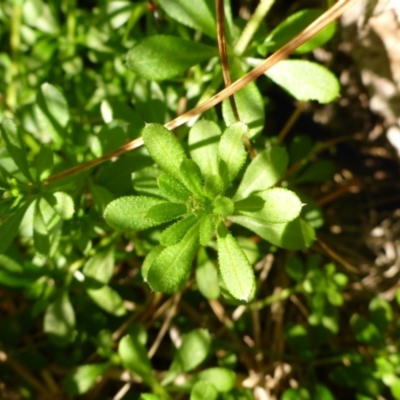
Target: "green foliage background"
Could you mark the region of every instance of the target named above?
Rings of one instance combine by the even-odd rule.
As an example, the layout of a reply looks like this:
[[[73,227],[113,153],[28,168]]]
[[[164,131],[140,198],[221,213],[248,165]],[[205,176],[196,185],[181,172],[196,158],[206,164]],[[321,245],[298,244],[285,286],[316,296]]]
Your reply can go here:
[[[308,189],[331,179],[336,165],[318,158],[325,146],[297,132],[283,144],[272,128],[277,105],[271,95],[278,87],[298,101],[317,101],[324,104],[336,100],[340,91],[338,80],[327,68],[312,61],[309,52],[330,41],[336,30],[332,24],[296,51],[293,57],[271,68],[257,83],[252,82],[234,95],[242,128],[259,158],[250,160],[240,139],[238,145],[226,135],[238,126],[228,100],[174,131],[178,148],[160,141],[173,156],[190,155],[192,159],[171,167],[152,140],[154,128],[164,139],[162,126],[215,94],[224,86],[216,41],[215,5],[213,1],[100,1],[81,4],[73,0],[4,0],[0,6],[0,111],[1,131],[0,170],[0,391],[0,397],[35,398],[69,397],[73,398],[176,399],[254,399],[258,390],[277,399],[332,399],[342,395],[361,400],[389,396],[400,400],[397,305],[371,295],[364,313],[344,312],[349,272],[309,249],[324,221],[323,213]],[[235,80],[289,40],[324,11],[308,8],[291,14],[273,29],[252,16],[249,20],[250,36],[235,4],[225,1],[226,36],[231,78]],[[186,214],[185,206],[160,201],[160,191],[210,199],[209,215],[192,238],[190,216],[171,226],[168,221]],[[188,267],[184,271],[179,263],[165,276],[162,256],[183,242],[189,254],[176,258]],[[282,316],[290,301],[302,305],[287,317]],[[134,143],[135,151],[111,153],[128,143]],[[244,292],[236,288],[247,279]],[[263,204],[255,212],[255,200]],[[164,286],[164,278],[175,284]],[[175,183],[163,171],[178,179]],[[340,340],[344,332],[350,339]]]

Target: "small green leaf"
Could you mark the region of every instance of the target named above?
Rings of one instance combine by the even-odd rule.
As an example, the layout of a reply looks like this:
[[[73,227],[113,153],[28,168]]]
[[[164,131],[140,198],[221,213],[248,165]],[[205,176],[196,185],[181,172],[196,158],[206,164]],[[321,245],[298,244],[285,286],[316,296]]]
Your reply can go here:
[[[183,215],[187,212],[186,204],[177,203],[165,202],[163,203],[157,204],[151,207],[148,211],[146,216],[154,220],[158,224],[170,221],[179,217]]]
[[[171,292],[187,278],[194,255],[195,252],[198,246],[198,226],[197,224],[190,229],[179,243],[165,248],[152,263],[147,275],[147,280],[152,290],[163,292]]]
[[[265,110],[263,97],[258,87],[254,82],[251,82],[234,94],[234,97],[240,120],[249,127],[246,134],[250,140],[258,136],[263,130],[265,126]],[[228,126],[236,122],[236,118],[232,110],[229,100],[224,100],[222,104],[222,112],[225,123]],[[236,58],[231,65],[231,77],[233,81],[242,77],[246,73],[238,63],[239,62]]]
[[[235,384],[235,373],[225,368],[214,367],[202,371],[195,376],[196,381],[205,381],[213,384],[219,393],[228,393],[234,388]]]
[[[183,373],[191,371],[200,365],[206,358],[210,348],[211,338],[207,330],[199,328],[191,331],[183,336],[181,345],[175,354],[167,376],[163,380],[162,384],[165,385],[171,382],[177,376]]]
[[[69,114],[68,105],[62,93],[55,87],[48,83],[43,83],[37,95],[37,100],[35,108],[35,113],[38,124],[42,131],[40,134],[45,139],[53,141],[56,147],[59,148],[67,136],[66,130],[69,120]]]
[[[180,220],[175,223],[163,231],[160,237],[160,243],[164,246],[169,246],[174,245],[180,241],[185,235],[191,227],[195,225],[198,220],[198,218],[194,216],[188,216],[188,217]]]
[[[221,196],[216,198],[213,204],[213,213],[219,215],[223,217],[226,217],[233,214],[234,210],[234,205],[233,201],[229,198]]]
[[[109,369],[111,363],[101,363],[99,364],[88,364],[80,366],[75,370],[72,374],[68,375],[64,382],[64,386],[67,393],[71,395],[81,395],[89,391],[93,387],[97,380],[103,373]]]
[[[4,119],[0,125],[0,129],[2,137],[5,143],[7,149],[10,155],[15,163],[28,181],[32,181],[32,178],[29,169],[27,160],[27,156],[25,146],[23,142],[21,133],[14,122],[10,119]]]
[[[49,232],[44,219],[40,205],[41,199],[38,199],[35,204],[33,223],[33,234],[35,250],[40,253],[44,255],[48,254],[50,250],[50,243]]]
[[[123,337],[120,342],[118,348],[118,352],[121,358],[122,362],[125,367],[139,376],[143,379],[146,383],[151,384],[154,380],[152,373],[152,367],[149,358],[148,358],[146,349],[139,339],[137,335],[130,334]]]
[[[370,317],[371,321],[381,332],[385,332],[389,324],[389,323],[393,321],[393,311],[391,306],[389,302],[382,298],[378,297],[374,297],[371,301],[369,305]]]
[[[202,218],[200,222],[199,235],[200,243],[202,246],[206,246],[211,240],[213,235],[214,229],[214,224],[211,215],[207,214],[202,217]]]
[[[257,195],[251,196],[235,203],[235,210],[241,214],[264,221],[265,224],[285,223],[293,220],[299,216],[302,208],[302,203],[295,193],[285,188],[273,188],[258,193]]]
[[[255,285],[255,280],[253,270],[246,256],[233,237],[228,231],[224,224],[222,222],[217,229],[217,238],[219,265],[221,276],[230,294],[237,299],[248,301]]]
[[[172,202],[181,203],[186,203],[188,200],[191,194],[180,182],[171,176],[166,174],[158,176],[157,180],[158,186],[160,190],[162,195]]]
[[[159,124],[147,124],[142,132],[143,139],[147,149],[154,160],[159,166],[163,170],[177,179],[180,180],[180,167],[181,163],[186,156],[183,147],[173,133]]]
[[[206,179],[209,176],[218,174],[218,143],[221,136],[221,131],[218,125],[212,121],[202,120],[197,122],[190,130],[188,140],[189,148],[192,159],[197,163],[201,170],[202,174]]]
[[[324,67],[318,64],[304,60],[283,60],[271,68],[264,74],[298,100],[305,101],[316,100],[324,104],[334,101],[339,96],[340,90],[340,85],[338,80],[333,73]]]
[[[196,30],[200,31],[213,38],[216,38],[215,6],[212,0],[198,0],[195,2],[188,2],[185,0],[160,0],[159,4],[168,15],[180,23]]]
[[[229,220],[251,230],[262,238],[277,246],[291,250],[298,250],[310,247],[315,239],[315,231],[307,222],[299,218],[289,222],[277,224],[267,224],[262,220],[245,216],[229,216]]]
[[[219,143],[218,153],[219,155],[219,170],[223,180],[225,181],[225,186],[227,186],[238,174],[245,163],[247,155],[242,136],[248,132],[247,126],[239,122],[233,124],[226,129],[223,134]]]
[[[333,176],[336,169],[336,164],[329,160],[319,160],[311,164],[307,165],[299,171],[294,180],[295,180],[296,184],[311,183],[322,183]]]
[[[114,247],[110,245],[110,247],[103,249],[98,250],[93,256],[89,258],[84,267],[83,270],[85,277],[93,280],[101,285],[106,284],[110,281],[114,271],[114,265],[115,260],[114,255]]]
[[[350,320],[350,324],[354,334],[357,340],[358,341],[364,344],[369,345],[373,347],[378,348],[383,344],[383,338],[382,333],[374,324],[370,322],[364,317],[358,314],[353,314]]]
[[[269,52],[274,52],[288,42],[303,30],[322,14],[325,11],[318,9],[304,9],[291,15],[287,18],[274,29],[265,41],[265,43]],[[332,38],[335,32],[335,23],[331,23],[305,43],[296,49],[294,53],[301,54],[309,52],[321,46]]]
[[[74,213],[74,204],[73,200],[70,195],[63,192],[56,192],[44,197],[49,203],[63,220],[68,220],[72,218]]]
[[[220,194],[224,193],[224,183],[220,175],[210,175],[206,177],[204,185],[204,193],[208,198],[213,199]]]
[[[160,396],[150,393],[144,393],[140,396],[139,400],[163,400]]]
[[[285,148],[273,146],[266,149],[259,153],[249,164],[244,173],[242,180],[236,193],[233,199],[239,199],[247,197],[254,192],[263,191],[275,185],[282,176],[288,165],[288,156]]]
[[[218,397],[218,392],[213,384],[209,382],[205,381],[199,381],[194,384],[194,385],[191,391],[190,398],[190,400],[216,400]]]
[[[37,155],[36,168],[36,179],[38,182],[42,182],[48,178],[51,174],[53,168],[54,162],[54,155],[52,150],[42,144],[40,148],[39,154]]]
[[[152,249],[147,255],[142,265],[141,272],[143,278],[146,283],[147,281],[148,272],[151,266],[154,261],[162,251],[165,248],[162,246],[157,246],[152,248]]]
[[[61,346],[65,346],[73,340],[74,336],[73,334],[75,329],[75,314],[69,298],[68,292],[65,290],[58,294],[57,298],[47,307],[44,319],[44,332],[57,344]]]
[[[123,304],[123,300],[119,294],[109,286],[105,285],[98,289],[88,289],[87,292],[90,298],[101,308],[111,314],[117,316],[122,316],[126,314],[126,310]]]
[[[218,279],[218,275],[217,270],[213,263],[208,256],[206,251],[204,248],[200,248],[198,254],[197,259],[196,276],[196,280],[198,288],[202,295],[209,300],[218,298],[220,294]]]
[[[0,226],[0,254],[3,254],[9,247],[16,236],[21,223],[27,210],[31,203],[25,203],[20,205],[17,210],[6,219]]]
[[[199,43],[179,38],[181,37],[162,35],[154,35],[137,41],[128,53],[127,58],[127,62],[128,68],[132,70],[145,79],[158,81],[170,79],[183,74],[186,70],[195,65],[208,60],[218,54],[215,48]]]
[[[158,204],[164,203],[164,200],[154,198],[145,196],[128,196],[119,198],[111,202],[106,208],[104,215],[105,220],[112,228],[123,231],[139,231],[158,225],[159,223],[152,219],[147,217],[147,214],[150,208]]]
[[[182,160],[180,167],[181,181],[192,194],[202,197],[203,193],[203,185],[201,172],[199,167],[194,161],[189,159]]]

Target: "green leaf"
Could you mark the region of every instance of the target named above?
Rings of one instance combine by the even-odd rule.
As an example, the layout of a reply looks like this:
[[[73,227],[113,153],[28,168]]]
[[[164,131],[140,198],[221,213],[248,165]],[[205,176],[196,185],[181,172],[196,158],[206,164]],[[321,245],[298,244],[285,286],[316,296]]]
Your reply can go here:
[[[157,204],[151,207],[148,211],[146,216],[154,220],[158,224],[170,221],[179,217],[187,213],[187,209],[185,204],[177,203],[165,202],[163,203]]]
[[[45,196],[46,199],[60,217],[64,220],[68,220],[72,218],[74,214],[74,204],[73,200],[70,195],[63,192],[56,192],[49,195]]]
[[[122,197],[111,202],[106,208],[104,213],[104,217],[108,225],[115,229],[123,231],[139,231],[158,225],[159,223],[152,219],[147,217],[147,214],[150,208],[158,204],[164,203],[164,200],[145,196],[129,196],[125,197]]]
[[[21,133],[14,122],[10,119],[4,119],[0,125],[0,129],[2,137],[4,140],[7,149],[10,155],[15,163],[28,181],[32,181],[32,178],[29,169],[27,160],[27,156],[25,146],[23,142]]]
[[[213,203],[213,213],[220,216],[225,217],[229,216],[229,215],[233,214],[234,210],[234,205],[233,201],[229,198],[228,197],[220,196],[215,199]]]
[[[42,144],[40,148],[39,154],[37,155],[36,168],[36,179],[38,182],[42,182],[48,178],[51,174],[53,168],[54,162],[54,156],[53,152],[50,148],[46,147]]]
[[[139,400],[163,400],[160,396],[150,393],[144,393],[140,396]]]
[[[201,172],[199,167],[194,161],[189,159],[182,160],[180,167],[181,181],[191,193],[200,197],[203,196],[203,185]]]
[[[171,292],[187,278],[194,255],[195,252],[198,246],[198,226],[197,224],[190,229],[179,243],[165,248],[152,263],[147,275],[147,280],[152,290],[163,292]]]
[[[218,392],[213,384],[209,382],[205,381],[200,381],[196,382],[191,391],[190,400],[216,400],[218,396]]]
[[[37,122],[42,132],[40,136],[49,141],[50,140],[54,142],[56,148],[60,148],[62,144],[67,136],[67,132],[66,130],[69,120],[69,114],[68,105],[62,93],[55,87],[48,83],[43,83],[37,95],[37,101],[34,109]]]
[[[333,176],[336,169],[336,164],[329,160],[319,160],[308,165],[301,169],[294,179],[296,184],[305,183],[322,183]]]
[[[324,12],[324,10],[316,9],[304,9],[291,15],[287,18],[274,29],[265,41],[265,43],[269,52],[274,52],[280,48],[307,27]],[[331,23],[305,43],[296,49],[294,53],[301,54],[309,52],[321,46],[331,39],[335,32],[336,28],[335,23]]]
[[[161,35],[154,35],[137,41],[128,53],[127,58],[127,62],[128,68],[132,70],[145,79],[158,81],[170,79],[183,74],[186,70],[195,65],[208,60],[218,54],[215,48],[198,43],[173,36]]]
[[[245,254],[223,223],[221,223],[217,230],[217,240],[219,265],[221,276],[230,294],[237,299],[248,301],[255,285],[254,272]]]
[[[149,359],[147,355],[147,351],[145,347],[141,342],[138,337],[138,335],[131,334],[123,337],[120,342],[118,348],[118,352],[121,358],[122,362],[125,367],[139,376],[143,379],[146,383],[151,384],[154,380],[152,373],[152,367]]]
[[[235,200],[247,197],[254,192],[263,191],[275,185],[282,176],[286,169],[288,164],[288,156],[285,148],[273,146],[266,149],[259,153],[250,163],[246,169],[238,189],[234,197]]]
[[[284,391],[282,395],[280,400],[312,400],[312,399],[309,392],[307,388],[303,387],[300,387],[296,388],[290,388]]]
[[[235,100],[240,120],[242,122],[248,126],[248,130],[246,134],[250,140],[259,135],[263,130],[265,126],[265,113],[264,100],[262,95],[255,82],[251,82],[233,95]],[[229,100],[224,100],[222,104],[222,112],[225,123],[228,126],[236,122],[236,118],[232,110]],[[232,82],[242,77],[245,73],[242,67],[238,65],[238,61],[234,59],[234,62],[230,65],[231,69],[231,74]]]
[[[213,38],[216,38],[215,6],[212,0],[198,0],[195,2],[189,2],[185,0],[160,0],[159,4],[168,15],[180,23],[196,30],[200,31]]]
[[[203,176],[206,178],[212,175],[218,175],[218,143],[221,136],[221,131],[218,125],[212,121],[202,120],[197,122],[189,131],[188,143],[191,157],[197,163],[201,170]]]
[[[213,199],[220,194],[224,193],[224,183],[220,175],[210,175],[206,177],[204,185],[204,193],[208,198]]]
[[[143,278],[146,283],[147,281],[148,272],[151,266],[154,261],[162,251],[165,248],[162,246],[157,246],[152,248],[152,249],[147,255],[142,265],[141,272]],[[178,223],[180,222],[179,220]]]
[[[370,322],[364,317],[356,313],[351,316],[350,320],[350,324],[354,334],[357,340],[362,343],[369,345],[373,347],[378,348],[382,345],[383,341],[382,333],[374,324]]]
[[[265,224],[285,223],[293,220],[299,216],[302,208],[302,203],[295,193],[285,188],[271,188],[257,194],[236,202],[235,203],[235,211],[243,215],[249,216],[256,219],[264,221]]]
[[[166,174],[158,176],[157,180],[158,186],[160,190],[162,195],[172,202],[181,203],[186,203],[188,200],[191,194],[184,185],[183,185],[177,180],[171,176]]]
[[[333,73],[324,67],[318,64],[304,60],[283,60],[264,73],[273,81],[284,89],[297,100],[304,101],[316,100],[324,104],[334,101],[339,96],[340,90],[340,85],[338,80]]]
[[[75,323],[75,315],[74,310],[70,302],[69,296],[67,291],[63,290],[52,303],[50,303],[46,310],[44,318],[44,331],[57,345],[64,346],[73,341],[74,337]]]
[[[192,331],[182,336],[182,344],[176,352],[167,375],[164,379],[162,383],[164,385],[168,384],[180,374],[191,371],[200,365],[206,358],[210,348],[211,338],[207,330],[199,328]]]
[[[214,229],[214,224],[211,215],[207,214],[202,217],[202,218],[200,222],[199,233],[200,244],[205,247],[211,240],[213,235]]]
[[[35,250],[40,253],[44,255],[48,254],[50,250],[50,241],[49,232],[46,224],[41,210],[40,205],[42,199],[38,199],[35,204],[33,223],[33,234]]]
[[[202,371],[195,376],[196,381],[204,381],[213,384],[219,393],[227,393],[233,389],[235,385],[235,373],[225,368],[214,367]]]
[[[181,163],[186,156],[183,148],[173,133],[159,124],[147,124],[142,132],[143,139],[147,149],[154,161],[158,164],[161,169],[180,181],[180,167]]]
[[[315,231],[307,222],[299,218],[289,222],[277,224],[267,224],[262,220],[245,216],[229,216],[229,220],[251,230],[262,238],[277,246],[291,250],[298,250],[310,247],[315,239]]]
[[[122,316],[126,314],[126,310],[123,304],[123,300],[119,294],[113,289],[106,285],[98,289],[88,289],[87,292],[90,298],[101,308],[111,314],[117,316]]]
[[[198,218],[194,216],[189,216],[178,221],[169,227],[164,230],[160,236],[160,243],[164,246],[169,246],[174,245],[180,241],[183,238],[190,228],[196,224],[198,220]]]
[[[389,302],[388,302],[382,298],[378,297],[374,297],[371,301],[369,305],[370,319],[374,324],[381,332],[385,332],[389,324],[389,323],[393,321],[393,311],[391,306]]]
[[[243,140],[243,135],[247,133],[248,129],[246,125],[240,122],[233,124],[226,129],[223,134],[219,143],[218,153],[219,155],[219,170],[223,180],[225,181],[225,187],[238,175],[246,160],[247,156]]]
[[[8,248],[11,244],[18,232],[19,227],[24,216],[30,204],[26,203],[19,206],[17,210],[4,221],[0,226],[0,254],[3,254]]]
[[[83,270],[85,277],[93,280],[101,285],[107,284],[110,280],[113,274],[114,270],[115,261],[114,254],[114,247],[110,245],[110,247],[103,249],[98,250],[93,256],[89,258],[84,267]]]
[[[196,275],[196,280],[198,288],[202,295],[209,300],[218,298],[220,294],[218,279],[218,275],[217,270],[213,263],[208,256],[206,250],[200,247],[197,258]]]
[[[88,364],[80,366],[74,372],[67,376],[64,382],[64,386],[67,393],[71,395],[81,395],[89,391],[94,385],[99,377],[110,368],[110,363],[106,362],[107,363],[92,364]]]

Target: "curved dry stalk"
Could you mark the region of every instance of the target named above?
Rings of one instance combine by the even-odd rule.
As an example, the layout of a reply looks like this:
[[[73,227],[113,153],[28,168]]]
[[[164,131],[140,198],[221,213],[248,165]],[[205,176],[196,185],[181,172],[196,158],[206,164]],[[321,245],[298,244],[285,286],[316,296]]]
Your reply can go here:
[[[167,129],[172,130],[180,126],[201,114],[228,98],[264,73],[270,68],[280,61],[284,59],[304,43],[310,39],[326,26],[338,18],[351,6],[360,0],[340,0],[312,23],[305,29],[255,68],[229,86],[225,88],[203,103],[189,111],[181,115],[164,125]],[[104,155],[99,158],[54,175],[49,178],[44,184],[48,184],[86,170],[101,164],[106,161],[119,156],[144,144],[143,139],[140,137],[130,142],[111,152]]]

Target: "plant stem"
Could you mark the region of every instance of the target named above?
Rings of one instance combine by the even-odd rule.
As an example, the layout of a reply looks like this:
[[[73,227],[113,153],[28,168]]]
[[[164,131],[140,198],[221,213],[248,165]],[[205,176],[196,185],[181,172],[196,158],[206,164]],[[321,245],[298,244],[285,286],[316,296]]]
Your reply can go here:
[[[235,53],[238,55],[242,55],[245,51],[250,43],[255,33],[263,20],[272,6],[275,0],[262,0],[259,4],[242,32],[242,33],[235,46]]]

